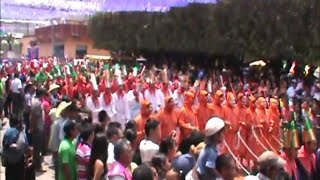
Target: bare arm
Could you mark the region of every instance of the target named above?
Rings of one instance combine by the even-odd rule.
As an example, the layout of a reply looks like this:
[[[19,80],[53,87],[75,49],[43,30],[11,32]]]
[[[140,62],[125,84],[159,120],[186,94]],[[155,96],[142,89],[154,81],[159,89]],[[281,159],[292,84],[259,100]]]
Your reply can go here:
[[[104,166],[102,161],[100,160],[96,160],[94,168],[94,175],[93,180],[100,180],[102,175],[103,175],[104,171]]]

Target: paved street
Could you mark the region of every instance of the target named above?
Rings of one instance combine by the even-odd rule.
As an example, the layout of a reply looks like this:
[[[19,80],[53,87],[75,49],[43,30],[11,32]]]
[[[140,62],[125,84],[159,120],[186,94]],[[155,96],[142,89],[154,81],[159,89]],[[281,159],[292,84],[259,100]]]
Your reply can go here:
[[[41,173],[43,174],[37,173],[36,177],[36,180],[54,180],[54,173],[53,169],[50,169],[49,166],[51,163],[51,156],[45,156],[43,166],[47,171],[46,173]],[[0,146],[2,150],[2,142],[3,136],[5,131],[8,127],[9,122],[6,120],[7,121],[7,125],[0,131],[0,137],[1,141]],[[0,180],[5,180],[5,169],[1,164],[0,175],[1,173]]]

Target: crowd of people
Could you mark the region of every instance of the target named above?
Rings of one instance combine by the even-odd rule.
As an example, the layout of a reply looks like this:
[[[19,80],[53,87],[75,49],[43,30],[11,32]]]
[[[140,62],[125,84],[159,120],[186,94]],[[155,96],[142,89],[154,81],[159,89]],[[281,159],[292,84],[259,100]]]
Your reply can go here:
[[[268,77],[261,76],[255,80],[247,75],[238,78],[227,69],[209,71],[195,68],[189,65],[187,70],[169,67],[165,63],[159,70],[155,65],[151,66],[136,65],[131,68],[117,63],[100,61],[94,63],[87,61],[76,63],[58,61],[55,57],[41,60],[24,61],[14,64],[6,62],[2,64],[0,74],[0,111],[1,125],[5,125],[5,116],[9,119],[10,128],[6,130],[3,140],[2,165],[6,167],[6,179],[10,180],[35,179],[36,172],[46,173],[42,165],[44,155],[51,155],[56,180],[98,180],[102,179],[121,180],[147,180],[164,179],[171,180],[184,179],[191,180],[222,179],[226,180],[239,179],[251,179],[268,180],[279,179],[312,180],[320,179],[320,86],[320,82],[316,77],[311,83],[305,81],[304,77],[295,75],[291,68],[286,77],[277,77],[271,72]]]

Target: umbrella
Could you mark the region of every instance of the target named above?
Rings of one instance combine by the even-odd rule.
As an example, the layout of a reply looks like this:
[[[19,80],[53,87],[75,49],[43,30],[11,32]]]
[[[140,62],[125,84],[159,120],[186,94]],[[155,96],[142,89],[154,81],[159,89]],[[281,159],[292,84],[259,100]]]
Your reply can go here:
[[[261,66],[262,67],[266,65],[266,63],[262,60],[258,60],[256,61],[255,61],[249,64],[249,66]]]

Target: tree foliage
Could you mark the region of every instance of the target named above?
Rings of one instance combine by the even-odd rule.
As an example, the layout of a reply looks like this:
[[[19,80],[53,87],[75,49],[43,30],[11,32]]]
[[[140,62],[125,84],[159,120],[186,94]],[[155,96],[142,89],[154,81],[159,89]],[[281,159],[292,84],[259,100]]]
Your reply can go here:
[[[190,4],[189,6],[181,8],[173,8],[168,12],[164,13],[152,12],[128,12],[106,13],[98,13],[91,18],[89,25],[89,33],[94,42],[95,47],[103,49],[117,50],[121,50],[129,54],[134,53],[154,52],[167,53],[179,52],[180,53],[201,53],[211,55],[229,55],[243,59],[266,58],[270,59],[277,58],[286,58],[308,60],[320,60],[320,0],[229,0],[227,1],[220,1],[216,4]]]

